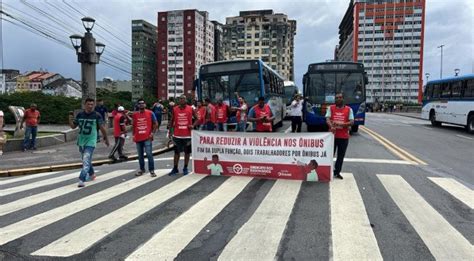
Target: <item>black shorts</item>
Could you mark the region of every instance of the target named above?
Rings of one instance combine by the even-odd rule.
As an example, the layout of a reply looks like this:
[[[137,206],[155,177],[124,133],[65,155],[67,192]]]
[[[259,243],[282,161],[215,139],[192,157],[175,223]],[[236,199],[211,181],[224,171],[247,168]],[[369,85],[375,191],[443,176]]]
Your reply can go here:
[[[187,153],[191,153],[191,138],[179,138],[173,137],[173,141],[175,148],[175,153],[180,153],[182,152]]]

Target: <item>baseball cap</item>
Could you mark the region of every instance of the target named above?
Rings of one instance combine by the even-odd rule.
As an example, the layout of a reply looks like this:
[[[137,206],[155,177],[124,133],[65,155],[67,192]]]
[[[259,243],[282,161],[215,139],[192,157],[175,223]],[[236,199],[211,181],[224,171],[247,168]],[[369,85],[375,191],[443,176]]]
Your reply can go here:
[[[125,110],[123,106],[119,106],[117,109],[117,111],[124,111]]]

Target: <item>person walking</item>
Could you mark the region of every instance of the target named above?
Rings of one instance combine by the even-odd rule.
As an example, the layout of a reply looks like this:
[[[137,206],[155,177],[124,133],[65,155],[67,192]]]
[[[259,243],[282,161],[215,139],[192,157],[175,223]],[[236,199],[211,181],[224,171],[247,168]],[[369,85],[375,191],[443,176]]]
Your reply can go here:
[[[191,132],[194,127],[197,123],[197,121],[193,124],[192,118],[198,118],[193,111],[191,106],[186,104],[186,96],[182,94],[179,98],[179,105],[174,107],[173,110],[174,110],[170,121],[171,122],[171,126],[174,130],[173,136],[174,150],[175,148],[174,159],[174,165],[172,171],[167,175],[171,176],[175,175],[179,173],[178,166],[181,151],[185,154],[184,160],[183,175],[187,175],[189,173],[188,169],[188,165],[190,157],[191,151]]]
[[[354,115],[352,109],[344,104],[344,97],[342,92],[337,92],[335,98],[335,105],[330,106],[326,113],[326,121],[329,128],[335,135],[334,148],[334,153],[335,155],[337,150],[337,157],[334,172],[334,178],[344,179],[343,178],[340,173],[341,171],[345,155],[349,142],[350,135],[349,132],[350,128],[354,123]]]
[[[113,119],[113,124],[115,143],[108,157],[115,162],[119,159],[121,160],[126,160],[127,158],[123,153],[123,149],[125,141],[127,135],[127,131],[126,127],[128,120],[126,113],[125,115],[125,110],[123,106],[118,106],[115,115]],[[115,158],[115,153],[118,153],[119,158]]]
[[[34,102],[30,106],[30,108],[25,111],[24,116],[20,125],[21,130],[23,128],[23,124],[26,123],[26,127],[25,132],[24,139],[22,147],[22,150],[25,151],[29,149],[34,150],[36,150],[36,138],[41,115],[39,110],[37,110],[37,106]]]
[[[102,133],[106,146],[109,146],[109,142],[102,118],[94,109],[95,105],[95,101],[91,98],[86,98],[84,105],[84,110],[78,114],[74,119],[73,113],[70,113],[69,120],[69,124],[72,129],[79,127],[79,132],[77,140],[77,144],[79,148],[79,152],[81,153],[82,167],[80,174],[78,187],[84,187],[86,180],[95,180],[96,176],[92,164],[92,156],[97,143],[97,133],[99,129]]]
[[[146,154],[148,161],[148,169],[152,177],[156,177],[154,170],[154,162],[152,150],[152,143],[154,135],[157,129],[157,121],[154,114],[151,110],[146,109],[146,104],[143,99],[139,99],[137,102],[139,110],[135,112],[132,116],[133,121],[132,125],[133,135],[133,140],[136,144],[139,162],[139,166],[140,170],[134,175],[139,176],[144,175],[145,171],[144,152]]]
[[[254,129],[258,132],[272,132],[272,128],[274,117],[272,113],[271,109],[268,104],[265,103],[265,101],[264,97],[259,97],[258,102],[255,106],[253,106],[251,111],[249,114],[249,121],[256,122],[256,129]]]
[[[299,133],[301,132],[302,122],[302,118],[303,100],[302,100],[300,95],[296,94],[290,106],[290,110],[289,115],[291,118],[291,132],[293,133],[297,132]]]
[[[161,127],[162,120],[162,116],[164,111],[164,107],[161,100],[157,100],[159,101],[154,104],[153,105],[152,110],[155,115],[155,116],[157,120],[157,130],[159,130],[160,125]]]

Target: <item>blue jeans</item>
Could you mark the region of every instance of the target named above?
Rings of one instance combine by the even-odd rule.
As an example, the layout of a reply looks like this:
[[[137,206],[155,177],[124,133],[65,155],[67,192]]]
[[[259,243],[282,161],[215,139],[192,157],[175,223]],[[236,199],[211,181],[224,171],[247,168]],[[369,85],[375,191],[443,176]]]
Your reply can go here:
[[[31,149],[35,148],[35,145],[37,133],[37,126],[26,126],[25,133],[25,135],[23,143],[23,149]],[[31,135],[31,140],[30,138]]]
[[[239,123],[238,121],[237,130],[239,132],[246,132],[246,129],[247,125],[246,121],[240,121]]]
[[[80,173],[79,179],[84,182],[86,181],[89,175],[93,175],[94,174],[94,170],[92,164],[92,158],[95,147],[87,146],[81,147],[83,146],[79,146],[79,150],[81,154],[82,162],[82,169]]]
[[[217,131],[222,131],[227,132],[227,124],[225,123],[217,123]]]
[[[215,129],[215,124],[211,122],[207,122],[205,125],[206,125],[206,129],[204,130],[210,131],[214,131]]]
[[[148,140],[144,141],[141,141],[136,143],[136,145],[138,156],[140,169],[141,171],[145,171],[144,152],[146,152],[148,161],[148,170],[150,171],[154,171],[154,161],[152,151],[152,141]]]

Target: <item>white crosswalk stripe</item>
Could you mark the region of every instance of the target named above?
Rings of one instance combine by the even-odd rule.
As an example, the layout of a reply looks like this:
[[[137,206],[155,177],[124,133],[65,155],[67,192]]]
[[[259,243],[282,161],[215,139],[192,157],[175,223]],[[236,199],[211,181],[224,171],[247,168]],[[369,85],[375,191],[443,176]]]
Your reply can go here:
[[[336,180],[330,183],[330,200],[331,212],[332,244],[334,256],[334,260],[383,260],[374,234],[371,228],[364,204],[355,180],[353,175],[349,173],[343,173],[344,181]]]
[[[56,184],[69,177],[61,172],[42,175],[40,180],[32,179],[29,183],[10,188],[10,192],[42,187],[49,181],[57,181],[52,189],[27,196],[11,195],[12,200],[0,206],[0,236],[0,252],[2,246],[23,245],[29,250],[24,255],[68,257],[87,253],[87,257],[99,248],[106,253],[116,252],[112,246],[119,246],[125,238],[116,234],[133,237],[141,231],[135,228],[145,219],[164,220],[156,229],[154,221],[146,228],[150,230],[136,242],[129,241],[133,244],[114,258],[131,260],[170,260],[183,257],[191,257],[195,252],[211,256],[198,256],[204,259],[235,260],[273,260],[283,258],[279,254],[285,251],[284,243],[290,237],[301,237],[297,233],[289,232],[293,219],[308,219],[312,222],[322,222],[311,216],[300,217],[294,213],[304,213],[297,207],[299,198],[309,202],[308,189],[320,189],[327,198],[321,202],[315,199],[315,204],[325,204],[329,215],[327,221],[327,239],[328,252],[325,259],[342,260],[379,260],[393,258],[382,250],[388,244],[378,237],[387,237],[371,227],[369,216],[375,213],[364,200],[365,196],[357,173],[343,173],[344,180],[336,180],[320,186],[307,186],[300,181],[282,180],[262,182],[248,177],[210,177],[193,174],[178,178],[164,177],[169,170],[155,170],[159,178],[134,177],[131,169],[105,172],[83,189],[78,189],[75,184],[64,185]],[[425,189],[417,191],[419,184],[410,184],[402,176],[378,174],[371,179],[378,181],[374,185],[396,204],[391,204],[399,212],[396,224],[413,227],[411,231],[419,236],[416,240],[426,248],[425,258],[444,260],[472,260],[474,250],[469,232],[463,231],[463,226],[449,223],[445,210],[428,203]],[[443,196],[457,199],[472,210],[474,194],[472,190],[453,179],[441,177],[427,177],[426,184],[437,184],[428,187],[433,190],[444,190]],[[84,219],[68,229],[57,221],[75,218],[74,214],[87,215],[94,212],[97,217],[87,223]],[[59,206],[52,204],[49,210],[47,201],[70,193],[84,193],[82,198],[75,197]],[[189,201],[188,206],[175,214],[161,213],[161,209],[173,209]],[[247,206],[250,191],[259,191],[259,199],[252,203],[253,207]],[[198,250],[220,239],[221,245],[202,252]],[[106,201],[115,203],[105,209],[94,207]],[[127,194],[134,195],[126,204],[118,204]],[[58,230],[42,242],[42,236],[49,232],[43,228],[53,231]],[[123,177],[122,182],[109,184],[104,181]],[[41,210],[39,214],[26,216],[29,207],[34,211]],[[244,218],[231,211],[241,211],[248,208]],[[104,188],[99,191],[87,188],[100,184]],[[159,188],[153,190],[154,180],[161,184]],[[20,215],[11,221],[17,211]],[[39,240],[30,244],[29,239]],[[197,195],[187,191],[199,191]],[[29,182],[26,177],[20,181]],[[236,223],[223,224],[223,221]],[[309,238],[302,234],[301,239]],[[100,244],[109,244],[105,248]],[[68,231],[61,232],[62,227]],[[326,215],[324,211],[318,215]]]
[[[474,208],[474,191],[464,186],[457,181],[451,178],[447,178],[429,177],[430,180],[445,190],[459,200],[463,202],[472,209]]]
[[[76,178],[78,178],[79,174],[77,173],[71,173],[69,174],[63,175],[56,177],[48,179],[46,179],[33,183],[14,187],[6,189],[0,190],[0,196],[4,196],[19,192],[50,185]]]
[[[50,190],[46,191],[42,193],[36,194],[16,200],[10,202],[2,205],[0,209],[0,216],[1,216],[32,206],[69,193],[73,192],[77,186],[74,180],[74,184],[70,184],[65,186]],[[126,173],[130,170],[118,170],[110,173],[106,175],[101,175],[93,182],[87,183],[87,188],[101,183]]]
[[[438,260],[465,260],[469,257],[473,258],[474,249],[472,245],[455,229],[432,207],[401,177],[396,175],[377,175],[388,192],[397,205],[423,240],[433,255]]]
[[[4,178],[0,179],[0,185],[4,185],[14,183],[16,182],[29,180],[38,178],[42,177],[43,178],[47,178],[51,176],[55,176],[58,172],[46,172],[48,173],[43,173],[31,175],[24,176],[18,177]]]

